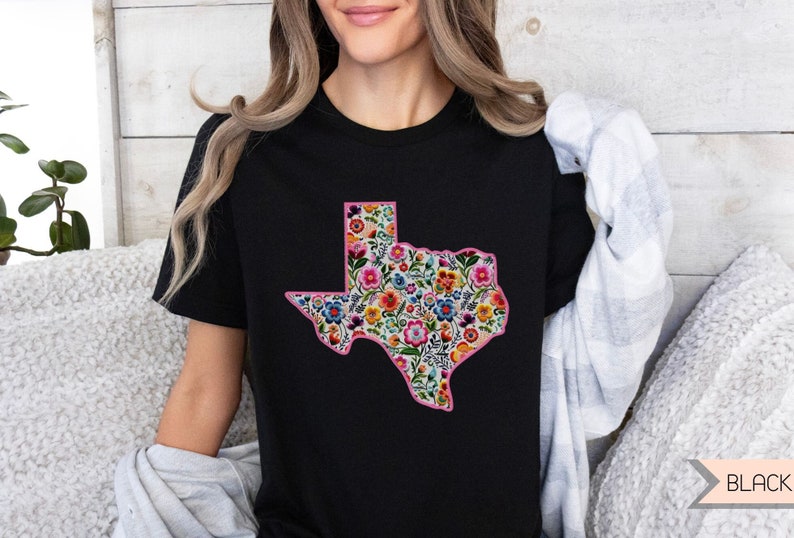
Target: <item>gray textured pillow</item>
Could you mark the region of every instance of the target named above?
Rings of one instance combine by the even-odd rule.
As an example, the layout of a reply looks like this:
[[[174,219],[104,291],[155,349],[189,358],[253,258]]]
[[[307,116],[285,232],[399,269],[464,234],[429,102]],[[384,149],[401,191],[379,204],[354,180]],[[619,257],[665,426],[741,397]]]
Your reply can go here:
[[[119,247],[61,254],[53,257],[0,268],[0,446],[0,534],[4,536],[108,536],[117,518],[113,487],[114,466],[120,457],[134,448],[151,445],[166,396],[181,367],[184,355],[187,320],[172,315],[150,299],[166,242],[156,238],[132,247]],[[247,392],[225,444],[239,444],[256,438],[251,392]]]
[[[777,253],[762,245],[747,248],[712,284],[657,363],[623,431],[593,475],[586,524],[589,537],[622,537],[789,536],[794,526],[794,509],[687,509],[707,484],[687,459],[794,458],[794,273]]]

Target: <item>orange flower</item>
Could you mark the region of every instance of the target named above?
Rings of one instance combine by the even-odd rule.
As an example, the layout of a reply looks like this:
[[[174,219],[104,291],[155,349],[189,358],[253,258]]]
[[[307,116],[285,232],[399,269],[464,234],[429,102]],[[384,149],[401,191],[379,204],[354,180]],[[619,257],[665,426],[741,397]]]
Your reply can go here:
[[[479,337],[479,333],[476,328],[472,327],[467,327],[464,331],[464,338],[467,342],[472,343],[476,341]]]
[[[474,349],[468,343],[464,342],[460,342],[456,347],[456,349],[451,352],[450,355],[451,360],[455,363],[459,362],[464,356]]]
[[[392,312],[398,308],[401,301],[399,293],[391,288],[387,288],[384,293],[379,294],[379,303],[380,307],[387,312]]]
[[[328,327],[328,334],[329,342],[333,345],[340,343],[340,335],[338,325],[333,324]]]
[[[394,235],[395,231],[394,223],[392,222],[390,222],[386,227],[386,233],[392,236]]]
[[[362,206],[367,213],[370,213],[379,207],[378,206],[377,204],[366,204]]]
[[[444,329],[442,326],[441,330],[440,335],[443,342],[448,342],[452,340],[452,335],[449,331],[449,328]]]
[[[392,347],[397,347],[399,344],[399,336],[396,334],[394,334],[390,336],[388,340],[388,344]]]
[[[361,219],[355,218],[350,221],[349,226],[351,232],[358,234],[362,233],[364,229],[364,223]]]
[[[503,295],[501,291],[494,290],[490,294],[490,304],[499,309],[504,310],[506,307],[506,302]]]

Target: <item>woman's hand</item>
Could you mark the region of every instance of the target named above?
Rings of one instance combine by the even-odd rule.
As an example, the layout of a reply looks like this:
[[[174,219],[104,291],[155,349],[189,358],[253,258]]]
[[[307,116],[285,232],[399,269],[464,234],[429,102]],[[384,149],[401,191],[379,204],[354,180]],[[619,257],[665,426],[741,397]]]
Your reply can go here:
[[[247,330],[227,327],[191,320],[188,327],[187,346],[184,363],[180,374],[171,391],[163,412],[155,442],[163,445],[195,452],[215,457],[229,428],[240,402],[243,366],[247,337]]]

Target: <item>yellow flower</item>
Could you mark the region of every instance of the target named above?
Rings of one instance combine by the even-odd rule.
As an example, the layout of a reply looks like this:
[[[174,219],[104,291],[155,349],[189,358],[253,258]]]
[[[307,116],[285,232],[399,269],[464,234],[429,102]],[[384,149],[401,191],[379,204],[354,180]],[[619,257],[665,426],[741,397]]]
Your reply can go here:
[[[372,325],[381,320],[381,311],[379,307],[375,306],[367,306],[364,313],[365,315],[365,319],[368,324]]]
[[[459,274],[453,271],[442,268],[437,271],[437,273],[434,285],[434,290],[439,293],[445,292],[449,294],[453,292],[456,287],[460,287],[462,282],[464,282]]]
[[[477,317],[482,323],[493,317],[493,309],[491,305],[482,303],[477,306]]]

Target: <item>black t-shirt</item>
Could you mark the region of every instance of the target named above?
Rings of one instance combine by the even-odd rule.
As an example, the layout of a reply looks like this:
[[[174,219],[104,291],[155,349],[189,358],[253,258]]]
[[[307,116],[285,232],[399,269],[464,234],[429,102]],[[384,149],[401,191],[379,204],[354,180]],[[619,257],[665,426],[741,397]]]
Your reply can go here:
[[[584,203],[584,178],[581,174],[561,175],[543,130],[528,137],[508,137],[497,132],[480,118],[471,98],[458,88],[440,113],[420,125],[393,131],[376,130],[354,122],[337,111],[320,87],[310,104],[291,124],[272,132],[251,134],[229,190],[213,205],[210,215],[210,250],[205,264],[177,295],[168,310],[196,320],[248,330],[263,479],[254,507],[262,536],[317,537],[540,536],[539,427],[540,364],[543,317],[570,301],[594,234]],[[176,205],[192,186],[209,135],[227,116],[214,115],[200,128]],[[171,273],[172,253],[169,241],[153,298],[161,298]]]

